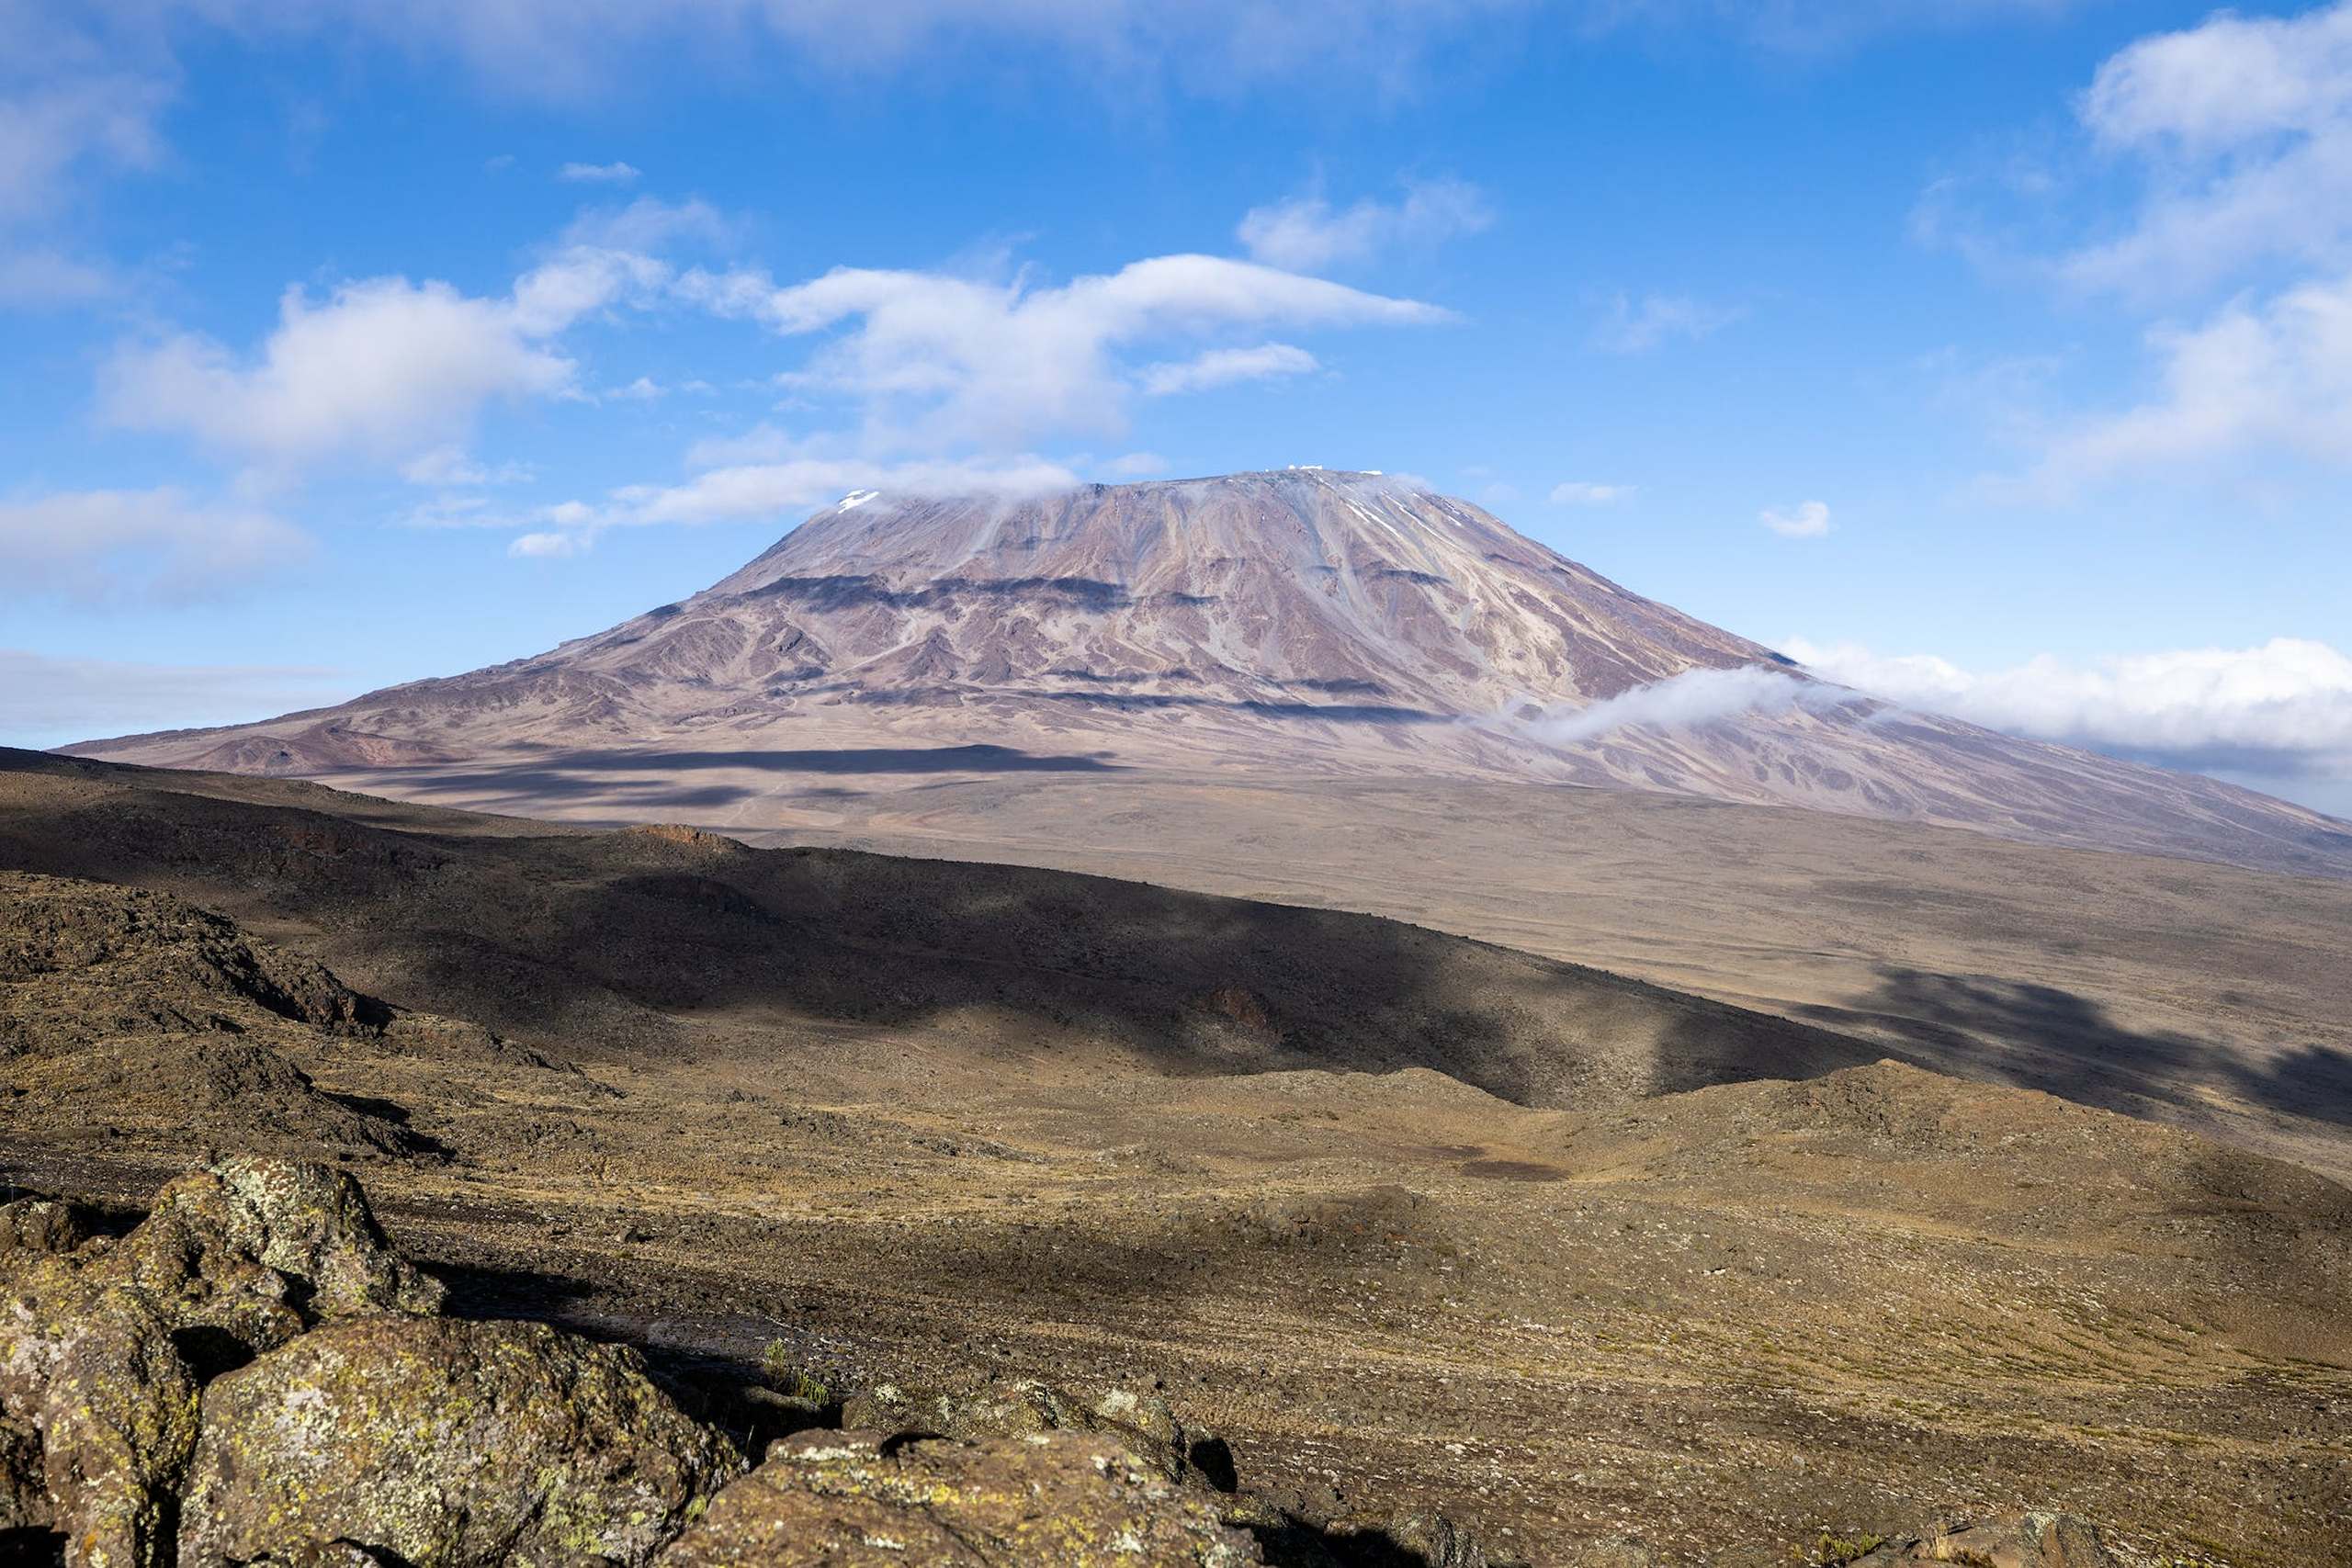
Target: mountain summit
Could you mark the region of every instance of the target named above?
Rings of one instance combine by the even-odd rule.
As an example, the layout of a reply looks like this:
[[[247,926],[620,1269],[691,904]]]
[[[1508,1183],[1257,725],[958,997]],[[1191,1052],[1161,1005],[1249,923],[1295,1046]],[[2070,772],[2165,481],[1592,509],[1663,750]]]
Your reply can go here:
[[[2195,775],[2171,773],[1903,710],[1814,679],[1772,650],[1635,594],[1524,537],[1476,506],[1376,473],[1297,469],[1077,490],[1023,499],[851,493],[712,588],[532,659],[373,693],[345,705],[254,725],[87,743],[78,753],[165,765],[330,777],[374,789],[544,811],[705,805],[726,825],[763,828],[762,796],[806,788],[806,774],[1078,768],[1471,777],[1641,789],[1968,827],[2059,843],[2180,853],[2292,870],[2352,873],[2352,832],[2315,813]],[[769,784],[668,790],[661,772],[723,764]]]

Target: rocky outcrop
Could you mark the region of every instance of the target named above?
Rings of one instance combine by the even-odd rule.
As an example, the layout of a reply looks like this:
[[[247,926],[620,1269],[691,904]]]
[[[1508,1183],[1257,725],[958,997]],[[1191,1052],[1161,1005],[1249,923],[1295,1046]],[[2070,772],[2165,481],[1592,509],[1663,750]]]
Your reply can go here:
[[[719,1494],[705,1520],[689,1529],[661,1559],[662,1568],[879,1568],[918,1562],[947,1568],[1027,1568],[1031,1565],[1121,1564],[1123,1568],[1235,1568],[1263,1561],[1250,1536],[1222,1526],[1213,1506],[1172,1484],[1155,1466],[1100,1438],[1065,1431],[1041,1431],[978,1442],[890,1439],[875,1433],[807,1432],[774,1444],[765,1463]]]
[[[635,1351],[566,1336],[543,1324],[376,1318],[321,1328],[213,1382],[203,1393],[201,1427],[184,1504],[179,1562],[185,1568],[312,1559],[338,1545],[418,1568],[482,1568],[598,1561],[641,1568],[741,1465],[721,1435],[693,1421],[650,1382]]]
[[[64,1534],[71,1560],[93,1568],[125,1568],[168,1561],[168,1521],[197,1438],[199,1380],[332,1319],[363,1314],[430,1313],[441,1305],[443,1288],[390,1251],[354,1179],[327,1167],[248,1157],[226,1161],[168,1184],[146,1220],[124,1239],[62,1247],[74,1232],[53,1203],[37,1216],[27,1204],[10,1205],[10,1224],[44,1243],[0,1252],[0,1484],[8,1490],[0,1516]]]
[[[845,1401],[841,1417],[843,1428],[971,1440],[1063,1432],[1104,1438],[1148,1463],[1170,1482],[1182,1482],[1192,1474],[1192,1440],[1163,1397],[1116,1386],[1083,1393],[1026,1379],[994,1382],[958,1391],[886,1382]]]
[[[1962,1564],[1970,1568],[2113,1568],[2116,1560],[2104,1549],[2095,1528],[2070,1515],[2035,1511],[1956,1525],[1924,1537],[1891,1542],[1851,1561],[1850,1568],[1898,1568],[1902,1565],[1929,1563]]]
[[[0,1059],[9,1060],[8,1092],[0,1096],[0,1138],[37,1132],[45,1143],[104,1142],[160,1133],[181,1148],[195,1135],[224,1147],[342,1157],[415,1157],[442,1152],[405,1125],[400,1107],[329,1093],[301,1066],[382,1031],[390,1010],[351,990],[318,964],[250,939],[232,922],[167,895],[93,881],[0,872]]]
[[[439,1311],[447,1292],[390,1248],[356,1179],[327,1166],[240,1156],[175,1180],[162,1190],[148,1218],[96,1267],[153,1293],[181,1330],[219,1330],[254,1354],[274,1348],[317,1323],[375,1314],[428,1314]]]

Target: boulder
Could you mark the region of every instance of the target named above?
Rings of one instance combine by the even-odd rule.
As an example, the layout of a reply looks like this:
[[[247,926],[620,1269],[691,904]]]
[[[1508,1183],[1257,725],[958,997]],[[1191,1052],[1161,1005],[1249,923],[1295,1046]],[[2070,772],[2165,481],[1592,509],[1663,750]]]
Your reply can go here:
[[[2114,1560],[2104,1549],[2095,1529],[2084,1520],[2060,1513],[2029,1511],[1951,1527],[1923,1537],[1886,1544],[1854,1562],[1853,1568],[1894,1568],[1905,1564],[1933,1563],[1968,1564],[1972,1568],[2113,1568]]]
[[[543,1324],[469,1322],[393,1316],[326,1325],[207,1386],[181,1517],[180,1568],[218,1568],[257,1561],[319,1562],[335,1549],[422,1568],[517,1568],[598,1562],[639,1568],[742,1467],[741,1457],[718,1433],[696,1423],[650,1382],[637,1352],[563,1334]]]
[[[17,1527],[46,1527],[66,1536],[67,1561],[83,1568],[155,1568],[166,1560],[172,1502],[196,1438],[198,1404],[197,1378],[175,1345],[171,1323],[146,1292],[92,1280],[65,1257],[37,1253],[19,1258],[0,1284],[0,1516]]]
[[[1086,1393],[1025,1379],[991,1382],[957,1392],[898,1383],[884,1383],[843,1402],[842,1427],[971,1440],[1061,1431],[1100,1436],[1146,1461],[1170,1481],[1184,1481],[1191,1470],[1192,1440],[1164,1398],[1114,1385]]]
[[[0,1253],[10,1250],[58,1253],[71,1252],[88,1238],[88,1234],[74,1208],[62,1201],[40,1197],[27,1197],[0,1205]]]
[[[253,1354],[283,1343],[313,1324],[376,1314],[424,1314],[439,1310],[446,1289],[390,1250],[356,1180],[329,1166],[259,1156],[238,1156],[175,1180],[162,1190],[148,1217],[96,1267],[153,1293],[180,1330],[211,1330]]]
[[[1153,1465],[1097,1437],[1049,1429],[977,1442],[897,1439],[876,1433],[806,1432],[776,1442],[761,1466],[720,1493],[706,1516],[662,1555],[662,1568],[899,1568],[917,1562],[945,1568],[1073,1568],[1079,1564],[1116,1563],[1125,1568],[1237,1568],[1263,1561],[1251,1537],[1220,1524],[1214,1506],[1182,1491]]]

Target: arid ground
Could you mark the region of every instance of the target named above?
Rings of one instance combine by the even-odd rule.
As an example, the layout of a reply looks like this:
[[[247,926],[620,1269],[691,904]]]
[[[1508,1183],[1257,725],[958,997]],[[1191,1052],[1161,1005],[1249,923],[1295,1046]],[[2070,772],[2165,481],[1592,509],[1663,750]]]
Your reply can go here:
[[[124,1204],[213,1147],[324,1153],[359,1172],[398,1241],[451,1280],[467,1312],[548,1315],[685,1358],[779,1355],[832,1390],[1008,1372],[1159,1384],[1187,1421],[1227,1438],[1239,1483],[1365,1562],[1396,1516],[1441,1508],[1504,1561],[1771,1563],[1957,1513],[2041,1506],[2093,1519],[2126,1561],[2300,1565],[2342,1561],[2352,1544],[2352,1205],[2341,1126],[2344,886],[2210,869],[1799,818],[1777,839],[1736,808],[1569,793],[1483,863],[1405,857],[1405,835],[1444,800],[1335,795],[1222,841],[1211,786],[1163,791],[1149,836],[1198,850],[1104,870],[1377,908],[1572,957],[1590,969],[1383,919],[1034,871],[741,844],[679,829],[594,833],[364,799],[295,782],[150,773],[11,752],[0,773],[0,1149],[14,1182]],[[1082,803],[1001,787],[987,813],[946,792],[941,809],[1001,825],[987,853],[1048,858],[1023,837]],[[935,822],[904,797],[806,830],[940,852]],[[1333,845],[1307,877],[1294,832]]]

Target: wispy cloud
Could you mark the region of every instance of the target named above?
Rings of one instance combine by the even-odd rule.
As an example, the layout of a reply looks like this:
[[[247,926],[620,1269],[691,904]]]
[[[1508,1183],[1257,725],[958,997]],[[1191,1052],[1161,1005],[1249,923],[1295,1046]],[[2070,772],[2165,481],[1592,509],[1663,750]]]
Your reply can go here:
[[[1606,506],[1631,499],[1639,488],[1630,484],[1598,483],[1586,481],[1566,481],[1553,487],[1547,498],[1555,505],[1586,506]]]
[[[1687,730],[1742,716],[1780,715],[1798,710],[1826,714],[1853,702],[1855,694],[1758,666],[1691,670],[1582,706],[1548,709],[1532,718],[1517,717],[1500,722],[1547,744],[1566,746],[1597,739],[1622,729]]]
[[[1230,258],[1178,254],[1141,260],[1111,274],[1079,277],[1058,287],[1037,287],[1023,279],[1003,284],[930,272],[838,269],[803,283],[780,285],[762,271],[688,272],[679,283],[679,295],[720,315],[753,320],[783,336],[831,333],[796,379],[809,389],[847,395],[863,405],[873,439],[934,452],[964,444],[1002,453],[1053,434],[1116,434],[1124,430],[1131,381],[1122,355],[1136,346],[1219,334],[1245,327],[1423,326],[1453,319],[1442,308]]]
[[[1271,343],[1252,347],[1209,350],[1189,360],[1157,364],[1146,367],[1139,378],[1142,388],[1148,395],[1159,396],[1211,389],[1246,381],[1279,378],[1312,373],[1321,368],[1315,356],[1304,349],[1285,344]]]
[[[1593,335],[1597,345],[1610,352],[1629,355],[1649,353],[1674,340],[1697,342],[1738,321],[1745,312],[1741,308],[1717,305],[1686,296],[1649,293],[1635,299],[1621,292],[1611,302]]]
[[[340,671],[300,666],[171,665],[51,656],[25,650],[0,649],[0,738],[11,744],[43,747],[130,731],[233,723],[334,701],[350,694],[356,683]]]
[[[222,597],[308,558],[312,543],[300,529],[259,509],[195,502],[176,489],[63,491],[0,502],[0,597],[53,596],[93,605],[190,602]]]
[[[1823,537],[1832,531],[1831,513],[1826,504],[1818,501],[1805,501],[1790,509],[1767,508],[1759,513],[1759,523],[1769,531],[1784,538],[1804,539]]]
[[[1363,262],[1393,247],[1430,244],[1487,229],[1494,218],[1491,201],[1477,186],[1457,179],[1405,181],[1404,194],[1393,203],[1366,198],[1339,209],[1317,189],[1250,209],[1238,224],[1237,235],[1252,259],[1286,269],[1311,271]]]
[[[605,184],[622,185],[632,184],[641,177],[641,171],[624,161],[600,164],[572,162],[562,164],[556,175],[558,179],[570,183]]]

